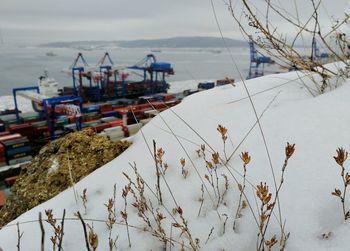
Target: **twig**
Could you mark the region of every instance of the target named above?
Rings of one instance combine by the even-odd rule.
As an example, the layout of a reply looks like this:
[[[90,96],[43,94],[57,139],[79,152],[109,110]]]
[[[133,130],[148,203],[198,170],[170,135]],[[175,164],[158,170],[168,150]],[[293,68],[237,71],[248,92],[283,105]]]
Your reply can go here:
[[[158,201],[161,206],[163,204],[162,199],[162,197],[160,185],[160,179],[161,173],[159,168],[159,164],[157,160],[157,156],[156,143],[154,139],[153,142],[153,147],[154,153],[153,151],[155,164],[156,169],[157,183],[157,187]]]
[[[228,215],[227,214],[223,214],[224,217],[225,215],[225,220],[223,226],[223,236],[225,234],[226,228],[226,224],[228,219]]]
[[[204,192],[203,183],[201,186],[201,197],[200,201],[201,201],[200,207],[198,213],[198,218],[200,215],[201,211],[204,201]]]
[[[83,227],[84,233],[84,235],[86,246],[87,251],[91,251],[90,248],[88,238],[86,227],[86,225],[79,211],[78,210],[77,215],[81,222]]]
[[[239,217],[240,217],[240,213],[242,205],[242,197],[246,186],[246,182],[247,166],[249,163],[251,158],[247,152],[242,153],[240,156],[243,162],[244,175],[243,176],[243,186],[240,184],[238,184],[238,185],[240,192],[239,201],[237,209],[234,220],[233,227],[234,232],[236,229],[236,222]]]
[[[71,165],[69,155],[68,149],[67,151],[67,162],[68,166],[69,176],[71,183],[73,191],[76,204],[78,205],[78,197],[77,193],[75,189],[75,184],[73,178]]]
[[[40,211],[39,213],[39,221],[41,232],[41,251],[44,251],[45,237],[45,232],[42,221],[42,215]]]
[[[269,209],[270,212],[266,220],[266,222],[264,228],[260,230],[262,234],[261,239],[258,250],[260,250],[263,245],[265,240],[265,236],[271,217],[272,214],[274,210],[276,203],[279,199],[279,193],[281,189],[284,182],[284,176],[286,168],[288,164],[288,160],[291,158],[294,153],[295,149],[295,144],[292,144],[292,145],[287,142],[287,146],[285,148],[285,158],[284,163],[282,167],[282,171],[280,183],[275,193],[275,199],[270,208]],[[284,231],[284,229],[282,225],[282,221],[281,223],[280,221],[281,229],[282,234]]]
[[[124,199],[124,211],[125,212],[121,211],[122,218],[125,220],[126,226],[127,234],[129,246],[129,248],[131,247],[131,243],[129,229],[128,219],[127,208],[127,197],[128,193],[131,189],[130,186],[126,186],[123,190],[122,192],[122,196]]]
[[[62,251],[62,245],[64,233],[64,223],[66,212],[65,208],[63,211],[63,214],[61,222],[61,233],[59,238],[58,251]]]
[[[213,232],[214,228],[215,227],[212,227],[208,236],[205,243],[206,245],[209,240]]]
[[[341,172],[340,176],[342,177],[343,185],[344,185],[343,192],[340,191],[337,187],[333,193],[332,191],[332,195],[339,197],[340,200],[342,204],[342,208],[344,217],[344,221],[350,218],[350,212],[346,210],[345,204],[347,188],[350,183],[350,176],[348,172],[345,172],[344,162],[346,161],[349,153],[342,148],[338,148],[337,151],[337,155],[333,157],[337,163],[341,168]]]
[[[23,231],[22,233],[20,233],[19,222],[17,222],[16,226],[17,224],[17,242],[18,240],[17,245],[17,250],[20,251],[20,245],[21,247],[20,242],[20,241],[23,235]]]

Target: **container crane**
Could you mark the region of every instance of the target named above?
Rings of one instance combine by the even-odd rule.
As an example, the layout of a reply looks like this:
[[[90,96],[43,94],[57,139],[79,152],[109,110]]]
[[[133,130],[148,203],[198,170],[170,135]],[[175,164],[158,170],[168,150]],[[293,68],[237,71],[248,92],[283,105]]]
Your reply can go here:
[[[259,56],[257,51],[255,47],[255,44],[251,37],[249,38],[250,56],[250,62],[249,73],[247,79],[250,79],[262,76],[264,75],[264,65],[267,64],[272,64],[276,63],[269,57],[265,56]]]
[[[143,83],[150,83],[151,87],[150,94],[162,92],[166,92],[169,87],[165,80],[166,73],[168,75],[173,75],[174,71],[170,63],[164,62],[158,62],[153,54],[148,54],[145,58],[141,60],[133,66],[129,67],[128,68],[128,69],[139,70],[143,71]],[[147,78],[147,74],[149,75],[149,79]]]
[[[73,94],[78,96],[82,96],[83,94],[83,78],[84,76],[87,80],[88,78],[90,89],[92,86],[92,73],[93,71],[89,66],[82,54],[83,53],[78,53],[78,54],[72,65],[68,68],[71,72],[73,80]]]
[[[314,37],[313,36],[312,43],[312,50],[311,59],[313,60],[320,61],[324,61],[328,59],[329,58],[329,54],[324,52],[322,53],[320,53],[320,50],[317,44],[316,38]]]

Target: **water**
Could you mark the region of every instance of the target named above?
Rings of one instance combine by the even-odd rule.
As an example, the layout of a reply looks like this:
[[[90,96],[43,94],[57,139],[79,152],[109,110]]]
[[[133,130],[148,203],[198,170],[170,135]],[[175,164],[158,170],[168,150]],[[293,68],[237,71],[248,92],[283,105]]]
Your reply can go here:
[[[61,86],[72,86],[71,76],[61,70],[67,69],[73,62],[79,50],[70,48],[49,48],[12,46],[10,45],[0,45],[0,96],[11,94],[12,88],[16,87],[35,86],[37,82],[38,77],[44,74],[44,70],[48,70],[49,76],[57,80]],[[187,80],[192,80],[221,79],[227,77],[239,79],[239,74],[234,67],[227,49],[218,50],[206,49],[161,49],[161,52],[152,53],[157,57],[158,61],[165,61],[171,63],[176,74],[168,78],[168,82]],[[151,50],[143,48],[133,49],[115,48],[111,48],[107,50],[114,61],[115,65],[126,65],[131,66],[146,56]],[[230,48],[231,52],[238,66],[244,77],[247,76],[249,64],[249,48]],[[82,51],[83,55],[90,66],[94,66],[104,54],[107,49],[100,49],[88,51]],[[52,52],[57,56],[46,56],[47,52]]]

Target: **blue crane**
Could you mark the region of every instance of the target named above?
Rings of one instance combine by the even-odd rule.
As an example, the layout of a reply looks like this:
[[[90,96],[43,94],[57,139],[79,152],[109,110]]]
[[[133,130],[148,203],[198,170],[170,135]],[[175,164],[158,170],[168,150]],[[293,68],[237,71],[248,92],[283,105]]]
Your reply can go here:
[[[249,40],[250,52],[250,62],[249,73],[247,79],[250,79],[262,76],[264,75],[264,65],[267,64],[273,64],[274,62],[270,57],[264,56],[259,56],[257,51],[255,47],[255,44],[252,38],[250,36]]]
[[[139,70],[143,71],[143,83],[147,83],[148,82],[152,84],[152,87],[150,91],[151,94],[156,93],[162,92],[166,92],[169,87],[170,86],[166,83],[165,78],[166,74],[170,75],[174,75],[174,71],[170,63],[164,62],[158,62],[153,54],[149,54],[133,66],[129,67],[128,68],[128,69]],[[149,75],[149,79],[147,75],[147,73]]]
[[[320,53],[320,50],[317,44],[316,38],[314,37],[313,36],[312,43],[312,50],[311,59],[314,60],[325,60],[329,58],[329,54],[324,52],[322,53]]]
[[[83,53],[78,53],[78,54],[72,65],[68,68],[71,70],[73,81],[73,91],[74,95],[82,96],[83,81],[83,77],[85,77],[89,80],[89,84],[91,88],[92,86],[92,82],[91,73],[85,71],[85,68],[89,66],[82,54]],[[81,61],[82,65],[79,64],[79,61]],[[77,73],[78,77],[77,79],[76,75]]]
[[[114,69],[113,70],[114,63],[110,56],[108,52],[105,52],[105,53],[96,66],[98,73],[93,76],[94,81],[98,86],[94,92],[98,95],[95,100],[100,100],[102,99],[104,94],[108,96],[114,95],[113,91],[109,91],[111,83],[113,86],[113,90],[117,83],[117,79],[118,71]],[[114,80],[110,82],[110,76],[114,76]],[[91,93],[90,96],[91,98]]]

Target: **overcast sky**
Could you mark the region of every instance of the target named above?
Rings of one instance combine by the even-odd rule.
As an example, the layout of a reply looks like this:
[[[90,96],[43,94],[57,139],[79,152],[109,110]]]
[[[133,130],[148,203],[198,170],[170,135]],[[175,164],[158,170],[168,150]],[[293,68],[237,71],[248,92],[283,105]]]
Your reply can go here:
[[[219,36],[212,10],[210,0],[0,0],[0,30],[4,41],[17,42],[37,43],[55,41],[98,40],[119,40],[142,39],[163,38],[177,36]],[[241,38],[237,27],[229,13],[223,0],[213,0],[224,35],[233,38]],[[335,17],[343,15],[347,0],[325,0],[322,9],[322,18],[328,21],[330,17]],[[299,4],[299,16],[306,18],[310,10],[304,3],[310,0],[297,0]],[[280,4],[293,11],[293,0],[271,0]],[[279,19],[274,19],[274,24],[283,28],[284,24]],[[251,0],[259,8],[265,0]],[[241,9],[237,5],[237,10]]]

